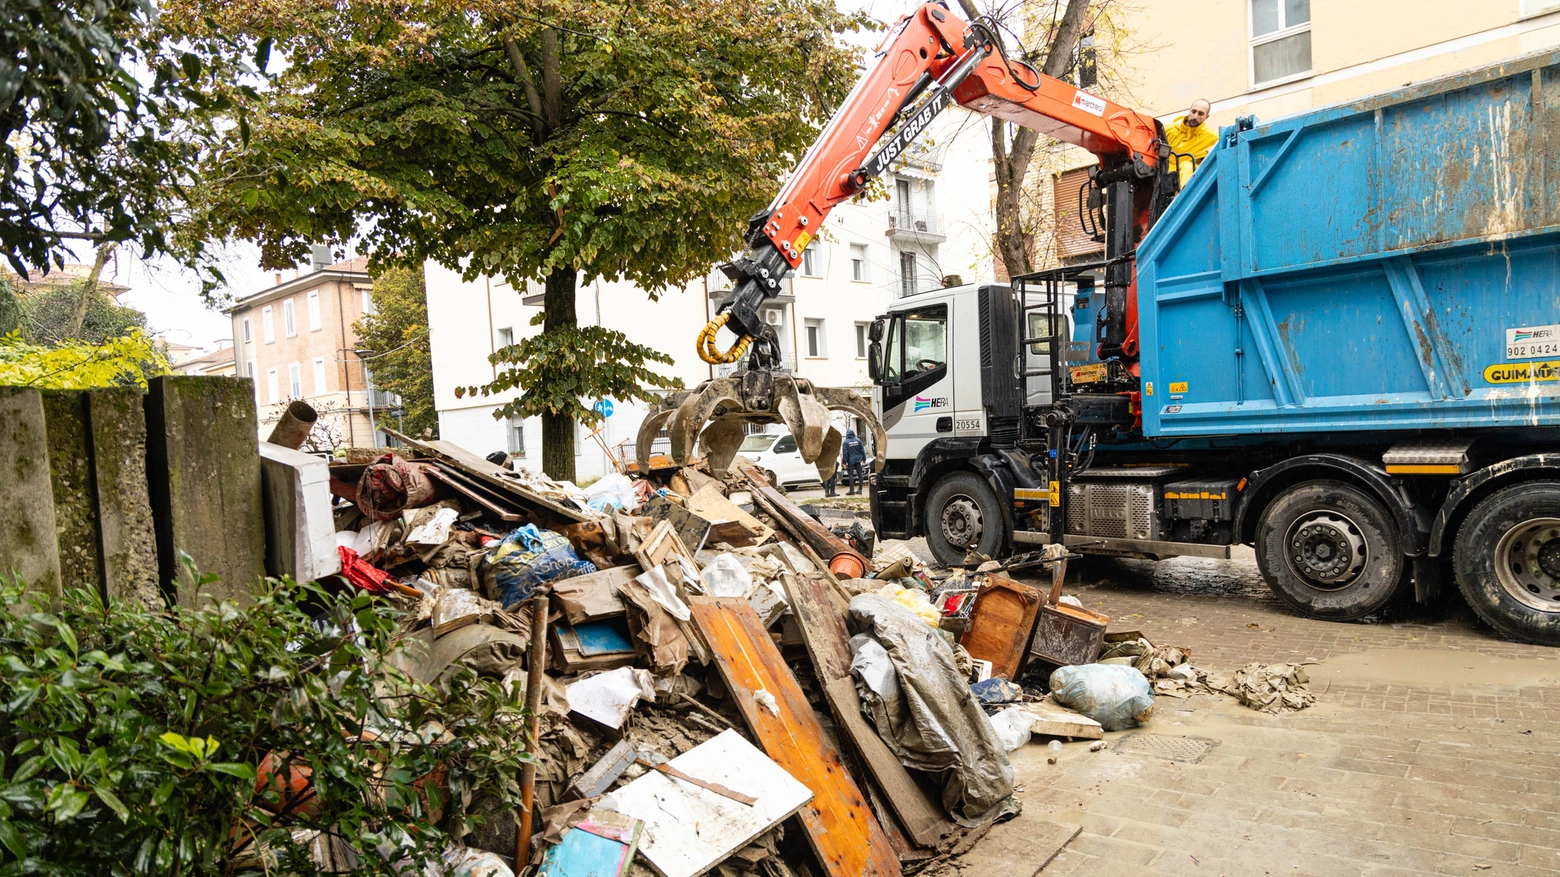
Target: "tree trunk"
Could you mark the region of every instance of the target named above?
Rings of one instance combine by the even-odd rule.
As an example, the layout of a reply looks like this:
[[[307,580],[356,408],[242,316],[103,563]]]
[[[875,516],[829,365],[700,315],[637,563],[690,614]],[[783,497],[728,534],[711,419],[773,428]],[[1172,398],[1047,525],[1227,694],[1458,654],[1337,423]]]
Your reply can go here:
[[[97,249],[94,262],[88,277],[78,283],[77,294],[73,307],[67,337],[60,340],[79,340],[90,306],[97,296],[101,273],[116,247],[111,243],[104,243]]]
[[[1039,137],[1035,130],[1015,126],[1010,143],[1008,137],[1009,123],[994,117],[991,121],[991,137],[997,193],[995,208],[995,248],[1010,278],[1032,271],[1021,212],[1023,184]],[[1089,0],[1069,0],[1058,23],[1055,38],[1047,50],[1041,73],[1054,78],[1065,71],[1082,30],[1082,26],[1089,7]],[[960,0],[965,12],[972,19],[981,15],[973,0]]]
[[[574,481],[576,477],[575,424],[573,417],[566,413],[542,414],[542,461],[544,474],[556,480]],[[545,322],[543,331],[577,327],[576,294],[577,273],[572,269],[558,268],[546,277],[544,305]]]

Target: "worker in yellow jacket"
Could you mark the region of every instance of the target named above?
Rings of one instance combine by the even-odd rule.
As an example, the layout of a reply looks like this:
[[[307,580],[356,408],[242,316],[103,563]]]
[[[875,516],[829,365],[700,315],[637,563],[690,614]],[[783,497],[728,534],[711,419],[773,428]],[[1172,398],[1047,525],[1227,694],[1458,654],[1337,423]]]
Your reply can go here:
[[[1165,129],[1166,139],[1176,157],[1171,158],[1172,166],[1179,168],[1180,183],[1182,188],[1186,186],[1195,168],[1217,142],[1218,136],[1216,131],[1206,124],[1210,109],[1209,101],[1200,99],[1193,102],[1187,113]],[[1191,160],[1186,159],[1187,154],[1191,156]]]

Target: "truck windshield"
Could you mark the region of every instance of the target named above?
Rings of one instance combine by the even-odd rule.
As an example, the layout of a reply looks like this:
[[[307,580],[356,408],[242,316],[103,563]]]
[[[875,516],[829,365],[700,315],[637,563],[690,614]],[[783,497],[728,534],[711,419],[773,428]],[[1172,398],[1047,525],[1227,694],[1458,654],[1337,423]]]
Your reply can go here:
[[[907,380],[943,366],[946,360],[947,305],[934,305],[904,313],[901,321],[896,321],[901,331],[891,336],[887,359],[889,366],[902,368],[900,380]]]

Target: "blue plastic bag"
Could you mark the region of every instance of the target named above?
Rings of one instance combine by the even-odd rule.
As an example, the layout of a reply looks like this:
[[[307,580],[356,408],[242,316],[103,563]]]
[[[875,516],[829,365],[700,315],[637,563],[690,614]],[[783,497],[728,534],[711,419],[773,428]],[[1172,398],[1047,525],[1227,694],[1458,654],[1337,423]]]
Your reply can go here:
[[[1020,686],[1004,678],[996,677],[972,684],[971,691],[982,704],[993,705],[1022,701],[1024,692]]]
[[[490,548],[483,562],[483,573],[490,592],[502,595],[499,602],[508,610],[527,599],[538,586],[549,582],[594,572],[596,568],[592,563],[580,559],[567,538],[553,531],[540,529],[533,524],[527,524],[512,531],[499,543]]]
[[[1155,698],[1149,683],[1143,674],[1132,666],[1096,664],[1064,666],[1053,672],[1050,678],[1051,694],[1058,702],[1098,722],[1109,732],[1133,727],[1150,716]]]

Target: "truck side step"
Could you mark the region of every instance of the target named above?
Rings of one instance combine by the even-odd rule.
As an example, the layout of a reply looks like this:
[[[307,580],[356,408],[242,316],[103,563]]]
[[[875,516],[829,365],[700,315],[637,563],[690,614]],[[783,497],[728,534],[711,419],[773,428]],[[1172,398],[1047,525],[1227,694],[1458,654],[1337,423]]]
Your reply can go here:
[[[1162,558],[1174,556],[1188,556],[1221,559],[1230,559],[1232,546],[1147,540],[1104,538],[1070,534],[1065,537],[1066,545],[1084,547],[1084,553],[1150,555]],[[1012,534],[1014,543],[1049,544],[1050,540],[1048,534],[1036,531],[1016,531]]]
[[[1472,439],[1442,439],[1402,441],[1396,444],[1383,454],[1382,460],[1388,474],[1439,474],[1458,475],[1467,474],[1471,469],[1468,452],[1473,443]]]

